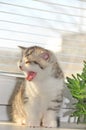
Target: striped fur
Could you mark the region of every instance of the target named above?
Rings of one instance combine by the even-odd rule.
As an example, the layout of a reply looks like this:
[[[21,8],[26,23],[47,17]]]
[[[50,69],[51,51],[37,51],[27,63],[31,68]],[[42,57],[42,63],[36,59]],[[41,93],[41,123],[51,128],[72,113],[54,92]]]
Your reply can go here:
[[[57,125],[57,120],[59,116],[59,110],[60,110],[63,99],[64,81],[64,76],[62,71],[57,61],[57,59],[54,54],[50,51],[40,47],[36,46],[28,48],[20,47],[22,50],[22,56],[19,62],[19,66],[22,71],[24,72],[25,76],[27,76],[29,71],[33,71],[36,72],[36,76],[30,81],[29,81],[25,79],[24,83],[19,87],[19,89],[15,95],[13,100],[12,103],[12,120],[17,123],[22,124],[27,124],[31,127],[39,127],[40,125],[44,127],[58,127],[56,126],[60,124],[58,123]]]

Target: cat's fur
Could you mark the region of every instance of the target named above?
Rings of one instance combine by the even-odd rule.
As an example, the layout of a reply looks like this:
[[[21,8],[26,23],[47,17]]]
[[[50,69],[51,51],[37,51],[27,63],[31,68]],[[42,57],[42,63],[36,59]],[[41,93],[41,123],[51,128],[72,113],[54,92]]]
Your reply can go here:
[[[63,72],[58,64],[57,60],[54,54],[50,51],[43,48],[36,46],[35,46],[28,48],[20,47],[22,50],[22,56],[20,60],[19,65],[20,68],[24,73],[27,78],[25,80],[19,88],[19,89],[15,95],[13,100],[12,103],[12,118],[14,122],[21,124],[27,124],[31,127],[39,127],[40,125],[46,127],[57,127],[57,117],[59,116],[59,112],[62,102],[63,98],[64,80]],[[35,72],[35,75],[33,74],[28,77],[28,73],[30,72]]]

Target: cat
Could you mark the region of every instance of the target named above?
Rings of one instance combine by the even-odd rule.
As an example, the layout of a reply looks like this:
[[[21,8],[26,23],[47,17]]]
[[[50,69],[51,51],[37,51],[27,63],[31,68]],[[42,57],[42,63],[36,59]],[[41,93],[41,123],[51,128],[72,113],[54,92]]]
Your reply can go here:
[[[25,75],[25,79],[19,88],[14,97],[12,103],[12,120],[17,123],[20,124],[28,124],[29,127],[41,127],[39,126],[51,128],[59,126],[57,120],[59,116],[59,111],[61,107],[61,105],[63,101],[64,80],[64,75],[61,69],[53,52],[44,48],[37,46],[33,46],[31,47],[20,47],[22,51],[22,55],[18,65],[21,71],[23,71]]]

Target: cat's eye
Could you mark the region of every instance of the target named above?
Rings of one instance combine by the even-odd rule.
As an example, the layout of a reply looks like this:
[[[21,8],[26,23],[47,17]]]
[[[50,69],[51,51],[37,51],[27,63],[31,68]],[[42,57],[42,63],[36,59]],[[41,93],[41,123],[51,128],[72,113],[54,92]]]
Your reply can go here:
[[[27,61],[25,63],[27,64],[31,62]]]

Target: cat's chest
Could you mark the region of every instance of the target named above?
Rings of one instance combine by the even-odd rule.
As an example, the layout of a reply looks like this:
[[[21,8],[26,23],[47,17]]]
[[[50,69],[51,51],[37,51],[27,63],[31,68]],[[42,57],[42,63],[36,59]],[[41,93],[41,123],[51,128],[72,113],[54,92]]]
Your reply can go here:
[[[58,88],[59,83],[60,82],[51,78],[48,80],[46,80],[42,82],[37,82],[39,81],[33,82],[28,82],[27,80],[26,85],[26,89],[25,89],[27,94],[32,97],[41,96],[48,96],[52,95],[52,97],[54,93],[55,94],[58,90],[59,92],[59,86]]]

